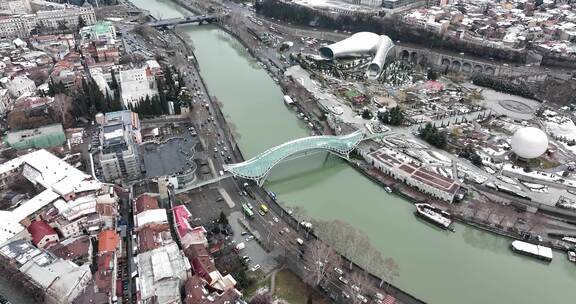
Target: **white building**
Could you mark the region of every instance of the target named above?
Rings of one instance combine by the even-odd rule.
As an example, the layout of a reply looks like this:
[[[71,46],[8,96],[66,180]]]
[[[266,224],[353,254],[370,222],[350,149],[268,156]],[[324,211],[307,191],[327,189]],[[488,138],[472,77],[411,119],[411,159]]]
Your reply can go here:
[[[29,0],[3,0],[1,1],[0,2],[0,13],[9,14],[28,14],[32,12]]]
[[[17,76],[12,79],[5,77],[0,79],[0,83],[4,88],[8,90],[9,94],[14,98],[18,98],[26,93],[35,93],[37,88],[34,82],[25,75],[20,75],[22,76]]]
[[[383,147],[376,151],[365,154],[364,157],[370,164],[386,174],[433,197],[449,202],[452,202],[460,186],[458,182],[450,178],[444,176],[425,168],[408,157],[398,152]]]
[[[37,26],[53,30],[57,30],[61,24],[69,28],[74,29],[78,26],[79,18],[83,19],[84,23],[87,25],[91,25],[96,22],[96,18],[94,10],[92,7],[87,7],[65,6],[64,8],[55,10],[45,11],[39,11],[35,14],[17,15],[6,17],[0,17],[0,38],[9,37],[20,37],[24,38],[30,36],[30,31]]]
[[[122,100],[127,107],[130,104],[134,105],[143,99],[145,99],[147,96],[151,98],[158,94],[156,80],[150,68],[149,67],[139,68],[128,70],[119,71],[119,83],[121,91],[121,96]]]
[[[18,207],[10,211],[0,211],[0,245],[13,238],[23,237],[27,234],[21,222],[47,206],[58,201],[71,206],[82,205],[75,201],[84,201],[87,193],[97,191],[102,188],[102,184],[86,174],[45,150],[39,150],[11,160],[0,165],[0,190],[6,189],[21,175],[34,185],[40,185],[44,190],[35,196],[24,202]]]
[[[84,23],[87,25],[91,25],[96,23],[96,18],[94,10],[92,6],[84,7],[69,6],[63,9],[44,11],[38,11],[35,16],[36,22],[38,25],[53,29],[57,29],[59,25],[63,24],[70,28],[74,29],[78,27],[79,18],[83,19]]]
[[[42,289],[45,293],[44,303],[59,303],[64,304],[73,303],[73,300],[86,288],[92,277],[89,264],[84,264],[82,267],[70,261],[57,258],[45,251],[37,248],[27,241],[23,240],[19,240],[7,244],[0,249],[0,254],[9,259],[16,262],[16,267],[37,287]]]
[[[30,35],[30,31],[36,26],[35,15],[15,15],[11,16],[5,17],[0,16],[0,38],[13,37],[27,37]]]
[[[137,285],[142,303],[156,303],[160,304],[175,303],[181,303],[180,289],[188,278],[191,267],[189,261],[179,249],[176,243],[171,244],[142,253],[137,256],[138,264],[137,262],[138,276]]]
[[[107,91],[112,97],[113,93],[109,86],[105,76],[102,70],[102,68],[98,67],[94,67],[96,68],[90,68],[90,74],[92,78],[95,82],[102,93],[105,95]]]

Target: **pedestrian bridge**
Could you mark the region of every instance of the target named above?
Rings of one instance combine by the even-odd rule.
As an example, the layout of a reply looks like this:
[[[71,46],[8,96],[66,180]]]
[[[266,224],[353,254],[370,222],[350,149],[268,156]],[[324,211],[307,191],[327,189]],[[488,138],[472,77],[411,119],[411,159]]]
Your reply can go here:
[[[274,166],[292,157],[318,151],[326,151],[345,159],[349,159],[349,153],[353,151],[359,143],[367,138],[363,131],[360,130],[346,135],[338,136],[315,136],[302,138],[291,141],[269,149],[250,159],[240,163],[224,165],[224,170],[237,177],[254,180],[261,186],[271,170]]]
[[[186,24],[197,23],[201,25],[204,22],[208,23],[212,23],[213,21],[217,20],[218,16],[216,15],[203,15],[201,16],[192,16],[177,18],[158,20],[147,23],[148,26],[155,27],[161,27],[181,25]]]

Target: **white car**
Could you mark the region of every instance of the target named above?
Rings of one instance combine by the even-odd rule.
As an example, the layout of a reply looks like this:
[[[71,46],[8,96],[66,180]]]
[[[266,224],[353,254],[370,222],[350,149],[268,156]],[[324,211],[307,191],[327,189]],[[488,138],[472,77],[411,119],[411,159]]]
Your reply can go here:
[[[337,279],[340,281],[344,284],[348,284],[348,280],[342,276],[341,276]]]
[[[360,288],[358,286],[354,285],[352,285],[351,288],[354,292],[358,293],[360,290]]]
[[[246,242],[250,241],[254,239],[254,237],[255,236],[251,235],[246,238]]]
[[[334,272],[335,272],[340,275],[343,275],[343,270],[339,268],[335,267],[334,268]]]
[[[254,265],[251,269],[252,272],[253,270],[253,272],[258,270],[262,267],[258,264]]]
[[[277,223],[279,223],[279,219],[277,217],[273,217],[273,221]]]
[[[368,301],[366,297],[360,294],[358,294],[357,297],[358,301],[359,299],[361,303],[367,303]]]

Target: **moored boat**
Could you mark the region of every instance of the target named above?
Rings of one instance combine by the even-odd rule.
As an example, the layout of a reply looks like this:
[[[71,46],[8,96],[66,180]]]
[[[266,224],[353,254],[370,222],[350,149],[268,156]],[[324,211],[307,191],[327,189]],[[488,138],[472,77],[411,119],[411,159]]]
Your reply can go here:
[[[576,263],[576,252],[572,251],[568,251],[567,254],[568,259],[571,263],[572,262]]]
[[[534,244],[516,240],[511,243],[511,247],[512,251],[529,256],[548,262],[552,260],[553,256],[552,249],[548,247]]]
[[[429,204],[425,203],[415,203],[416,209],[415,214],[421,218],[443,229],[449,230],[453,231],[452,224],[451,214],[447,212],[442,210],[439,208]]]

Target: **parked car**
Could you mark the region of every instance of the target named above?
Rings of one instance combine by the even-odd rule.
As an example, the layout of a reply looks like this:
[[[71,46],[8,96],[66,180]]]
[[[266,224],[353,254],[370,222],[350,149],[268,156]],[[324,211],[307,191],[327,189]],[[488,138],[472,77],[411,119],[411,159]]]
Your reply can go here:
[[[339,268],[335,267],[334,268],[334,272],[335,272],[341,276],[342,274],[343,276],[343,270]]]
[[[342,276],[341,276],[337,279],[340,281],[344,284],[346,284],[344,285],[348,284],[348,280]]]
[[[246,238],[246,242],[250,241],[254,239],[254,237],[255,236],[251,235]]]
[[[253,272],[258,270],[262,267],[258,264],[254,265],[251,269],[252,272],[253,270]]]

